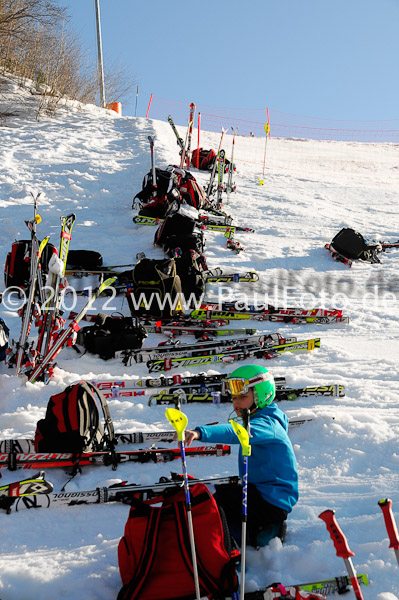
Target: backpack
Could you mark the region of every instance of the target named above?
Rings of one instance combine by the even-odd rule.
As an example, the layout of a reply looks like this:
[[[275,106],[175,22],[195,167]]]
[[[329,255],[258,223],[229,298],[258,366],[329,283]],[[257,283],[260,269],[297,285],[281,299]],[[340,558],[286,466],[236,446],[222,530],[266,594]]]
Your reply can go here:
[[[170,216],[169,216],[160,224],[155,233],[154,238],[154,245],[164,246],[170,237],[173,237],[179,234],[187,235],[191,235],[194,231],[196,224],[197,224],[195,220],[189,216],[184,215],[180,213],[176,213]]]
[[[13,242],[10,252],[7,253],[4,271],[4,280],[6,288],[14,286],[25,290],[29,287],[30,271],[30,263],[32,240],[21,240]],[[47,243],[43,251],[40,261],[41,270],[43,274],[48,274],[48,264],[52,254],[56,251],[53,244]]]
[[[65,452],[77,454],[84,452],[99,451],[104,449],[104,445],[110,448],[114,447],[114,429],[107,402],[100,390],[88,381],[81,381],[67,387],[63,392],[51,396],[47,406],[45,418],[38,421],[35,434],[34,445],[36,452]],[[103,430],[98,405],[100,404],[105,421]]]
[[[84,346],[88,352],[99,355],[104,360],[114,358],[117,351],[138,349],[142,347],[143,340],[147,337],[147,333],[144,327],[140,325],[134,325],[132,317],[115,317],[109,316],[103,313],[99,313],[93,326],[83,327],[78,333],[76,344]]]
[[[123,536],[118,545],[118,563],[123,586],[118,595],[118,600],[195,600],[195,592],[184,488],[170,494],[145,501],[133,500]],[[224,597],[237,590],[238,582],[234,556],[238,552],[232,549],[232,542],[224,517],[207,487],[200,482],[190,486],[191,507],[201,596],[213,594]],[[162,505],[156,507],[150,505],[162,500]]]
[[[206,279],[204,265],[204,257],[191,250],[187,250],[180,255],[181,256],[175,258],[177,274],[179,275],[185,300],[187,306],[189,304],[189,300],[193,301],[193,296],[198,301],[205,293]]]
[[[376,253],[381,249],[381,245],[367,245],[362,235],[358,232],[350,228],[342,228],[335,236],[332,240],[330,246],[332,246],[335,251],[347,258],[361,260],[373,263],[380,263]]]
[[[196,149],[192,152],[191,162],[192,166],[201,170],[207,170],[211,171],[213,167],[213,164],[216,158],[216,151],[212,149],[210,150],[206,150],[202,148]]]
[[[132,286],[127,295],[128,301],[132,316],[143,315],[153,316],[160,318],[173,316],[182,311],[181,284],[180,278],[177,274],[175,261],[173,258],[160,260],[154,259],[144,258],[137,263],[131,273]]]
[[[98,252],[90,250],[69,250],[67,257],[67,268],[71,269],[74,268],[79,268],[87,270],[97,270],[101,268],[103,264],[103,259],[102,255]]]
[[[142,190],[134,197],[132,208],[135,208],[136,200],[138,200],[141,206],[139,214],[143,215],[163,218],[168,210],[169,205],[175,201],[180,199],[180,194],[178,188],[178,178],[173,169],[162,169],[156,168],[156,196],[154,197],[153,177],[152,170],[143,177]]]
[[[0,359],[1,361],[5,360],[7,352],[8,347],[9,333],[9,329],[6,324],[4,320],[0,317]]]
[[[197,182],[194,176],[190,172],[176,169],[180,175],[178,183],[182,202],[183,200],[186,204],[195,208],[198,210],[204,207],[208,204],[208,199],[204,190]]]
[[[202,230],[194,231],[196,224],[195,219],[180,213],[176,213],[166,218],[158,228],[154,237],[154,244],[161,246],[170,257],[175,257],[177,248],[180,254],[191,250],[202,255],[205,243],[204,240],[204,233]]]

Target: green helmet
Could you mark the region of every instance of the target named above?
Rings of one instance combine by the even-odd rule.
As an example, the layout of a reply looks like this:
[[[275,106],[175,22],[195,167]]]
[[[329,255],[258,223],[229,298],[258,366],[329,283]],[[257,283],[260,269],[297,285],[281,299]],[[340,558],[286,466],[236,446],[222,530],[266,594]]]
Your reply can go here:
[[[276,390],[273,376],[266,368],[258,365],[246,365],[238,368],[232,372],[226,381],[227,387],[232,395],[237,394],[243,394],[247,392],[249,388],[254,387],[254,401],[257,408],[261,409],[273,402]]]

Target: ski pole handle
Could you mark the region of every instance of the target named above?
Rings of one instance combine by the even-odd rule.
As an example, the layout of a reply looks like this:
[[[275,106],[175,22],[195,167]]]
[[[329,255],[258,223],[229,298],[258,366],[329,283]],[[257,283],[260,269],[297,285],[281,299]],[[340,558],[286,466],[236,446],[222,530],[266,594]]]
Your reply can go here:
[[[345,536],[339,526],[336,520],[334,511],[330,510],[326,510],[319,515],[319,518],[323,520],[326,524],[328,531],[335,547],[337,556],[345,559],[354,556],[349,547]]]
[[[386,527],[388,534],[390,542],[390,546],[389,547],[394,549],[399,563],[398,553],[399,547],[399,536],[395,520],[391,509],[392,505],[391,499],[381,499],[378,504],[382,510]]]
[[[338,524],[336,520],[334,511],[330,510],[326,510],[319,515],[319,518],[325,522],[329,533],[335,547],[337,556],[343,558],[345,563],[355,596],[359,600],[364,600],[353,564],[351,558],[354,554],[350,549],[345,536]]]

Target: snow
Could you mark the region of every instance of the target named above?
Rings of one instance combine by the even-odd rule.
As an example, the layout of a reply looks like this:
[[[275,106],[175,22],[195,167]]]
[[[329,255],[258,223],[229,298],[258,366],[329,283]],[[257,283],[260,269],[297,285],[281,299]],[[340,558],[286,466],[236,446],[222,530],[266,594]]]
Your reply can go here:
[[[324,523],[317,516],[324,510],[333,509],[350,545],[356,570],[369,575],[370,585],[362,588],[365,600],[395,600],[397,596],[397,565],[377,502],[382,498],[392,498],[394,513],[399,511],[399,452],[396,446],[399,430],[397,391],[399,375],[398,276],[398,250],[388,250],[377,265],[355,263],[351,269],[333,261],[323,247],[342,226],[352,226],[370,239],[397,240],[398,169],[391,164],[398,145],[339,143],[339,157],[347,155],[347,160],[336,160],[338,144],[307,140],[306,148],[313,163],[297,161],[292,169],[293,151],[287,168],[273,168],[273,149],[282,154],[305,142],[272,139],[263,186],[258,185],[259,166],[237,161],[236,190],[226,207],[238,224],[255,227],[256,234],[236,234],[247,250],[237,256],[226,249],[223,234],[206,232],[206,254],[209,265],[229,271],[255,269],[261,276],[256,284],[209,285],[208,299],[255,299],[290,305],[343,307],[350,324],[310,325],[259,324],[261,329],[306,338],[321,337],[321,348],[307,353],[288,353],[266,364],[276,376],[286,376],[289,385],[345,384],[345,398],[304,398],[278,405],[291,417],[315,417],[290,433],[299,466],[300,500],[289,517],[287,539],[283,546],[277,538],[262,550],[247,549],[246,591],[280,580],[287,585],[346,574],[343,560],[338,558]],[[0,154],[1,215],[0,261],[2,265],[13,241],[30,237],[23,220],[33,218],[32,194],[40,193],[38,236],[51,235],[51,242],[58,246],[60,215],[76,212],[71,248],[98,250],[108,265],[132,263],[138,251],[159,259],[164,253],[152,245],[154,228],[132,224],[132,200],[150,166],[148,135],[154,136],[157,165],[164,166],[178,162],[178,148],[168,122],[118,116],[115,112],[70,103],[60,107],[54,118],[34,119],[36,98],[9,79],[1,79],[0,110],[14,113],[1,121]],[[121,585],[116,552],[128,514],[127,505],[113,504],[24,511],[1,516],[0,561],[0,600],[27,600],[34,599],[109,600],[115,598]],[[63,349],[52,382],[25,385],[4,365],[0,366],[0,438],[33,436],[37,420],[43,417],[49,398],[77,379],[137,378],[148,374],[144,366],[123,366],[118,358],[106,362],[88,354],[78,358],[73,349]],[[147,484],[180,469],[180,461],[172,464],[120,465],[115,472],[109,467],[89,467],[67,484],[66,490],[86,490],[123,480]],[[111,399],[109,403],[116,431],[170,430],[162,406],[148,406],[146,398]],[[228,458],[188,458],[188,472],[197,477],[237,474],[237,447]],[[229,419],[231,405],[184,406],[190,426]],[[15,308],[3,302],[0,313],[10,328],[12,338],[19,338],[20,321]],[[95,309],[129,311],[122,297],[96,300]],[[49,469],[46,474],[58,492],[68,479],[62,469]],[[2,483],[14,482],[33,472],[2,470]],[[203,134],[203,145],[217,147],[217,134]],[[79,308],[85,300],[67,295],[68,312],[75,299]],[[201,184],[207,183],[209,175],[192,170]],[[251,140],[237,137],[237,151],[246,146]],[[144,344],[151,345],[165,338],[152,334]],[[69,280],[80,289],[90,284],[85,280]],[[227,135],[225,144],[228,158],[232,139]],[[229,372],[232,367],[220,366],[214,371]]]

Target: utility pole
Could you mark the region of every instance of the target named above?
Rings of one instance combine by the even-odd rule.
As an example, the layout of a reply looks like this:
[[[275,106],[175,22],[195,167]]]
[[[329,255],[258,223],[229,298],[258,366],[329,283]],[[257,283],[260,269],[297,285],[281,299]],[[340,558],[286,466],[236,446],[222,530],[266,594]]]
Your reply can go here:
[[[98,57],[98,69],[99,77],[100,99],[100,105],[102,108],[106,108],[105,94],[104,79],[103,60],[102,53],[101,30],[100,15],[100,11],[99,0],[95,0],[96,17],[97,35]]]

